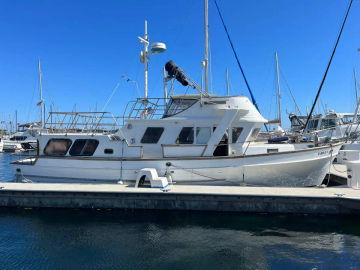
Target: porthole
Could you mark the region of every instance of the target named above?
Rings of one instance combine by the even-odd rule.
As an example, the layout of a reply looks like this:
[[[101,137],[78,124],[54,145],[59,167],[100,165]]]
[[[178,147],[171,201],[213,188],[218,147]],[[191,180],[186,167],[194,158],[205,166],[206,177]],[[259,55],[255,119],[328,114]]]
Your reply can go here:
[[[113,149],[107,148],[105,149],[104,150],[104,154],[113,154],[114,150],[113,152]]]

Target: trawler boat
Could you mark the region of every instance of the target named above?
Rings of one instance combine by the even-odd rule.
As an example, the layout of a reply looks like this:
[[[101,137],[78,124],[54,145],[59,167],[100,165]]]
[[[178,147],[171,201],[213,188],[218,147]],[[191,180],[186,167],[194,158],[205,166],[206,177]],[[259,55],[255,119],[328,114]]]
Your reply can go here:
[[[242,184],[276,186],[309,186],[320,185],[329,169],[330,164],[339,151],[341,144],[327,145],[314,147],[314,144],[274,144],[255,142],[260,129],[266,122],[247,97],[241,96],[225,97],[193,95],[171,97],[161,118],[154,117],[160,109],[153,105],[158,103],[149,98],[145,104],[141,98],[131,108],[139,108],[131,111],[124,124],[116,133],[108,134],[93,133],[89,131],[84,133],[51,133],[41,134],[37,137],[39,145],[39,155],[14,162],[14,166],[18,174],[35,181],[40,177],[50,178],[54,181],[73,181],[88,180],[93,181],[134,182],[143,168],[154,168],[159,176],[170,176],[173,182],[191,184],[237,185]],[[139,113],[147,114],[147,118],[139,118]]]
[[[360,131],[358,126],[360,123],[357,114],[351,113],[339,113],[334,111],[330,111],[323,115],[321,114],[312,116],[308,123],[306,128],[304,131],[304,126],[308,116],[300,116],[293,114],[289,114],[289,119],[291,123],[290,133],[303,133],[303,140],[313,140],[315,134],[318,140],[322,141],[327,140],[340,140],[349,137],[357,136]]]
[[[162,179],[166,178],[168,183],[188,184],[239,185],[243,184],[269,186],[312,186],[321,184],[334,158],[338,154],[341,144],[285,143],[256,142],[256,139],[261,129],[267,121],[248,98],[244,96],[213,96],[209,94],[208,51],[208,1],[205,0],[205,56],[203,61],[204,73],[204,87],[198,87],[172,60],[165,64],[164,98],[148,98],[148,59],[151,54],[162,52],[167,48],[164,43],[153,43],[150,48],[146,21],[144,37],[139,38],[144,47],[139,58],[144,65],[144,96],[129,104],[125,109],[123,124],[110,132],[102,132],[97,123],[100,117],[96,116],[94,121],[86,121],[93,124],[91,128],[77,128],[71,124],[69,128],[63,130],[45,125],[46,133],[40,132],[36,137],[38,141],[38,155],[13,162],[17,176],[33,181],[64,181],[77,182],[84,181],[137,183],[141,184],[153,178]],[[167,95],[166,82],[176,80],[184,86],[196,89],[197,93],[193,95]]]
[[[35,150],[37,146],[37,141],[35,137],[34,136],[37,130],[33,130],[29,128],[29,129],[23,131],[19,131],[13,134],[8,138],[3,140],[3,151],[6,152],[26,151]]]

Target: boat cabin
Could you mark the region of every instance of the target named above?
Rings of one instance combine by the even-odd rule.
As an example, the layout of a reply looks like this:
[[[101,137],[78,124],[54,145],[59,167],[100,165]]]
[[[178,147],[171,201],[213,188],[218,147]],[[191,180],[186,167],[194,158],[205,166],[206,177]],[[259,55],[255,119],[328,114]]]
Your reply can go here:
[[[172,96],[165,105],[154,106],[161,103],[149,100],[145,102],[140,99],[136,102],[142,104],[142,110],[139,104],[133,106],[133,110],[125,116],[124,125],[114,133],[82,132],[43,133],[38,136],[39,144],[39,154],[48,156],[101,157],[132,158],[167,158],[190,157],[233,156],[238,156],[253,152],[257,154],[272,151],[283,151],[273,145],[269,146],[270,150],[263,146],[256,145],[255,141],[260,130],[267,121],[260,114],[247,97],[239,96],[227,97],[206,97],[198,95]],[[290,145],[285,144],[279,147],[289,151]],[[162,114],[158,111],[162,107]]]

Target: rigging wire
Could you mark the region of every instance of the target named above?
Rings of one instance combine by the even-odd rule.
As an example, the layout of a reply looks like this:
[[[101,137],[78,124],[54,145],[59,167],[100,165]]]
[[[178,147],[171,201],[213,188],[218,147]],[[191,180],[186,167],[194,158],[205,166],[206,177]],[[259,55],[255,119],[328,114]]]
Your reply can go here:
[[[316,105],[318,99],[320,95],[322,88],[326,78],[330,67],[337,48],[339,42],[344,28],[346,22],[353,2],[353,0],[350,0],[349,3],[346,13],[339,32],[337,39],[330,58],[328,63],[324,74],[322,79],[318,90],[313,104],[309,114],[308,115],[305,125],[304,129],[306,129],[313,112]]]
[[[120,85],[120,83],[119,81],[113,89],[111,93],[104,106],[103,107],[102,111],[105,111],[106,108],[110,102],[116,92]]]
[[[214,0],[218,13],[225,31],[229,42],[239,68],[241,72],[241,73],[251,97],[251,99],[258,111],[260,111],[257,104],[251,89],[247,79],[245,75],[244,71],[241,65],[236,51],[232,41],[226,25],[224,21],[223,17],[217,2],[218,1]]]
[[[252,102],[257,110],[260,112],[259,108],[254,96],[247,79],[245,75],[245,73],[240,62],[236,51],[232,41],[226,25],[223,18],[222,14],[218,5],[217,0],[214,0],[214,2],[223,26],[225,31],[232,50],[238,66],[240,70],[245,83],[250,95]],[[264,124],[266,131],[268,131],[268,128],[266,124]]]
[[[286,87],[289,92],[291,98],[294,103],[296,111],[301,115],[301,111],[297,103],[290,86],[281,68],[282,67],[279,67],[280,73],[280,74],[282,78],[285,83]]]

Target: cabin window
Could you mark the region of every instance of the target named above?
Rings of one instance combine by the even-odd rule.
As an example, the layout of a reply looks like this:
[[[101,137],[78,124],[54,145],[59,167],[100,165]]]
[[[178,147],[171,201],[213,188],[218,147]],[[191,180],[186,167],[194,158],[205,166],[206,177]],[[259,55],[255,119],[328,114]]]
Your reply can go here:
[[[199,144],[207,144],[211,136],[211,128],[209,127],[197,127],[196,130],[196,143]]]
[[[113,149],[106,148],[105,150],[104,148],[104,154],[113,154],[114,150],[113,152]]]
[[[192,127],[183,127],[176,141],[177,144],[193,144],[194,140],[194,128]]]
[[[99,141],[94,139],[76,139],[74,143],[69,152],[70,155],[73,156],[92,156],[94,153],[99,143]]]
[[[27,139],[27,137],[25,136],[14,136],[9,139],[12,141],[23,141]]]
[[[253,129],[253,130],[251,134],[250,139],[256,139],[260,131],[260,128],[257,128]]]
[[[141,143],[150,144],[154,144],[158,143],[159,140],[164,130],[164,128],[160,127],[148,127],[145,132],[141,140]]]
[[[50,139],[47,144],[44,150],[44,154],[46,155],[53,156],[65,156],[72,143],[73,142],[69,139]]]
[[[328,128],[331,128],[336,126],[336,120],[334,119],[323,119],[321,123],[321,129],[326,128],[324,129]]]
[[[268,150],[267,148],[267,153],[278,153],[279,151],[279,149],[275,148],[271,149],[270,147]]]
[[[241,127],[233,127],[232,130],[232,143],[236,143],[240,135],[243,130],[243,128]]]
[[[310,120],[308,124],[308,127],[306,128],[311,129],[317,129],[318,125],[319,119],[315,119],[317,120]]]

